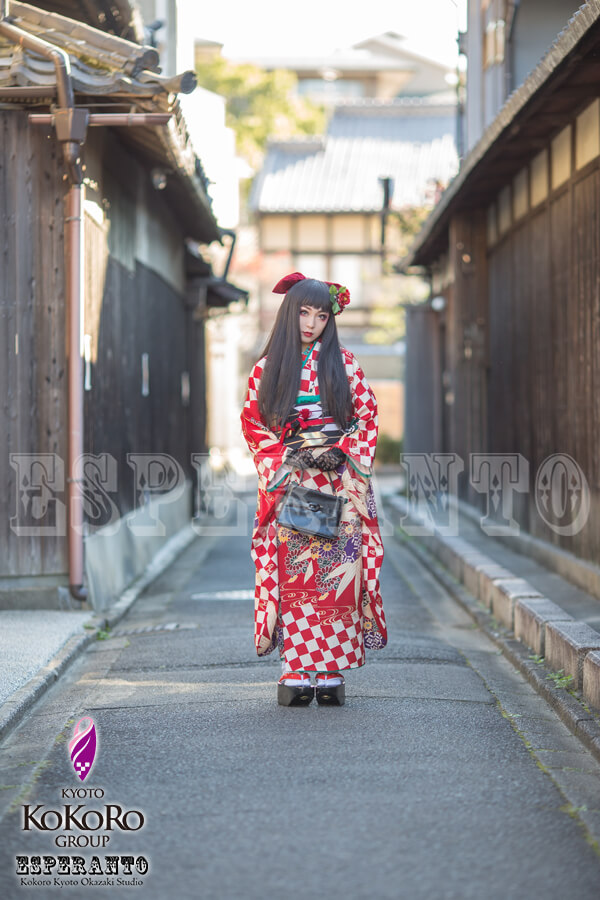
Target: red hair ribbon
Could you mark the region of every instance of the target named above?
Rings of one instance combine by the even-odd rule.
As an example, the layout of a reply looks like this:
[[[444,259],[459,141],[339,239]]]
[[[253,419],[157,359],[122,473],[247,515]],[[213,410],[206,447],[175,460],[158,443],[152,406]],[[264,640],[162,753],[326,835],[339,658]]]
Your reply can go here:
[[[287,276],[286,276],[279,281],[272,290],[273,293],[285,294],[294,284],[307,278],[302,273],[294,272]]]
[[[330,292],[332,304],[332,310],[335,316],[339,315],[350,302],[350,295],[347,288],[338,283],[327,281],[323,282],[330,286]],[[273,293],[285,294],[292,286],[300,281],[305,280],[306,276],[299,272],[294,272],[284,277],[276,284],[272,290]],[[332,292],[331,288],[335,289]]]

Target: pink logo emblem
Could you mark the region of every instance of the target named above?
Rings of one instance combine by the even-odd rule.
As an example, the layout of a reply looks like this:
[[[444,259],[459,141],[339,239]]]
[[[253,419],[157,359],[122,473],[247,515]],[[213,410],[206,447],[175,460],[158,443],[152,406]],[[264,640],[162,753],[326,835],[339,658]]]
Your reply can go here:
[[[91,770],[94,760],[96,752],[96,732],[93,720],[88,717],[84,717],[77,722],[73,733],[73,737],[68,745],[70,756],[75,772],[83,782]],[[89,723],[87,726],[81,723]]]

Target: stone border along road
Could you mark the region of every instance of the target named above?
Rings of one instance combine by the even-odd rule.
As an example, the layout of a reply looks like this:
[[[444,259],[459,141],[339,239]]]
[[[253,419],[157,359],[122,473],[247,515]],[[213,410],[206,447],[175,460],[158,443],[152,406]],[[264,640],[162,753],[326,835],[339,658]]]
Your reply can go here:
[[[490,558],[462,538],[442,536],[438,531],[417,537],[410,536],[397,521],[401,516],[409,526],[424,526],[426,522],[409,513],[406,498],[388,493],[382,499],[393,524],[396,537],[429,568],[432,574],[468,613],[537,691],[552,707],[567,726],[600,761],[600,633],[586,624],[579,622],[527,582]],[[570,677],[574,688],[560,687],[560,670]]]

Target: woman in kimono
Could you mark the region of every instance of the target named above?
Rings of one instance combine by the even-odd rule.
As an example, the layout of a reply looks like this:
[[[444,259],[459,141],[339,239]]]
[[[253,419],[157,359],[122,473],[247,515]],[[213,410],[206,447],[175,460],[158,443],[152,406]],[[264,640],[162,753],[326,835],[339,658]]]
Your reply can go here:
[[[315,695],[320,704],[342,705],[345,698],[343,670],[364,665],[366,648],[385,647],[387,635],[378,580],[383,554],[371,479],[378,429],[376,399],[352,353],[339,345],[335,318],[351,300],[347,289],[338,284],[307,278],[298,272],[281,280],[272,291],[285,295],[263,355],[252,369],[241,419],[243,432],[259,475],[257,508],[252,535],[251,555],[256,567],[255,614],[255,646],[259,657],[279,648],[283,672],[278,684],[278,702],[283,705],[307,705]],[[303,486],[345,498],[337,540],[306,535],[278,524],[277,510],[290,481],[300,481]],[[311,673],[315,673],[315,688],[311,682]]]

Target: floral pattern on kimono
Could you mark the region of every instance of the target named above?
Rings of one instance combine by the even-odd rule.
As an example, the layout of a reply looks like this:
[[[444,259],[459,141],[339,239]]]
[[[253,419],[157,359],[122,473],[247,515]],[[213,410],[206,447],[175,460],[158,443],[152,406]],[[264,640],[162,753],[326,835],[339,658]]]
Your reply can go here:
[[[292,440],[285,433],[276,434],[266,426],[258,409],[258,389],[266,358],[257,361],[249,378],[248,389],[241,418],[243,434],[253,456],[259,478],[257,505],[250,552],[256,568],[255,611],[255,645],[259,657],[271,652],[277,645],[284,646],[286,661],[291,669],[337,670],[364,664],[364,647],[377,649],[386,645],[387,634],[380,592],[379,577],[383,552],[371,479],[377,436],[377,406],[375,397],[351,351],[341,350],[351,392],[354,414],[351,427],[344,432],[330,423],[320,446],[339,447],[347,458],[336,472],[327,473],[313,467],[300,473],[285,463],[293,447],[303,446],[303,434]],[[300,478],[305,486],[330,493],[334,491],[346,499],[338,540],[332,543],[278,526],[275,511],[291,478]],[[302,370],[300,394],[293,414],[304,413],[307,424],[325,413],[320,404],[317,373],[320,344],[318,340]]]

